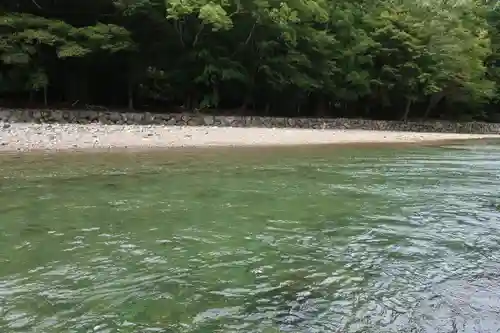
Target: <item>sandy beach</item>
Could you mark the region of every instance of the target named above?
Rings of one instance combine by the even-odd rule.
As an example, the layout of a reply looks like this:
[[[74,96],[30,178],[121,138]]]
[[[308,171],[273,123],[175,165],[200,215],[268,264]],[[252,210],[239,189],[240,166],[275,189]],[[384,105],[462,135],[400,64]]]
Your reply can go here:
[[[323,144],[372,143],[429,143],[473,139],[500,138],[500,135],[495,135],[440,133],[393,132],[358,130],[322,130],[298,129],[193,127],[140,125],[111,125],[91,124],[87,125],[69,124],[47,124],[5,123],[0,125],[0,151],[23,151],[91,149],[128,148],[138,149],[143,148],[194,147],[229,146],[264,146],[287,145]]]

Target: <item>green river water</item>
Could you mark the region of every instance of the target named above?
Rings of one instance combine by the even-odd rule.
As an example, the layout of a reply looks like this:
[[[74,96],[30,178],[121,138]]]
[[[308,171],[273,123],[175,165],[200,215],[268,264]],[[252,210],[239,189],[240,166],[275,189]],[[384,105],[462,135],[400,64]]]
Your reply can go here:
[[[500,204],[500,145],[482,142],[456,146],[426,147],[305,147],[274,149],[225,149],[164,151],[133,153],[99,153],[0,155],[0,332],[102,332],[243,332],[314,332],[446,332],[500,332],[500,213],[495,205]]]

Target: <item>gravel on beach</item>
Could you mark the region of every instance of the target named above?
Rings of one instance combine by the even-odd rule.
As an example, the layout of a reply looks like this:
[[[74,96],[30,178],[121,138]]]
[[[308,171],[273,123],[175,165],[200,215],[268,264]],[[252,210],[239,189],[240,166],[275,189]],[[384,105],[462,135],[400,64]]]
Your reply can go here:
[[[57,124],[5,123],[0,123],[0,151],[65,150],[84,149],[139,148],[197,147],[220,146],[257,146],[321,144],[359,143],[402,143],[425,142],[469,139],[500,138],[500,135],[474,134],[394,132],[359,130],[326,130],[267,128],[195,127],[147,125]]]

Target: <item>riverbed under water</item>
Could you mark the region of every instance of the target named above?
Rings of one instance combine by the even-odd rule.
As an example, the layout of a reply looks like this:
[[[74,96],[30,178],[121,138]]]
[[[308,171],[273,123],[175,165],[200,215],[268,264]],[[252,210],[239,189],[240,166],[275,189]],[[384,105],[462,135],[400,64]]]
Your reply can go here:
[[[303,147],[276,149],[234,149],[188,150],[106,154],[100,153],[0,155],[0,332],[177,332],[181,333],[242,332],[312,332],[500,332],[500,324],[500,176],[500,144],[482,142],[456,146],[426,147]]]

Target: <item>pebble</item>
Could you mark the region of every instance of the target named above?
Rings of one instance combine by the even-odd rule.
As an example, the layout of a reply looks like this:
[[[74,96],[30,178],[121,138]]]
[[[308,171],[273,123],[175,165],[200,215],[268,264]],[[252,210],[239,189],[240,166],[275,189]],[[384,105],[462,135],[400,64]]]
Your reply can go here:
[[[308,144],[362,142],[416,142],[452,139],[500,138],[496,135],[485,135],[438,133],[384,132],[376,131],[348,130],[337,131],[333,130],[281,129],[273,128],[234,128],[174,126],[148,125],[104,125],[95,123],[86,125],[80,124],[52,124],[6,123],[0,122],[0,128],[9,130],[0,131],[0,150],[7,151],[52,150],[99,148],[127,148],[206,146],[234,146],[292,144]]]

